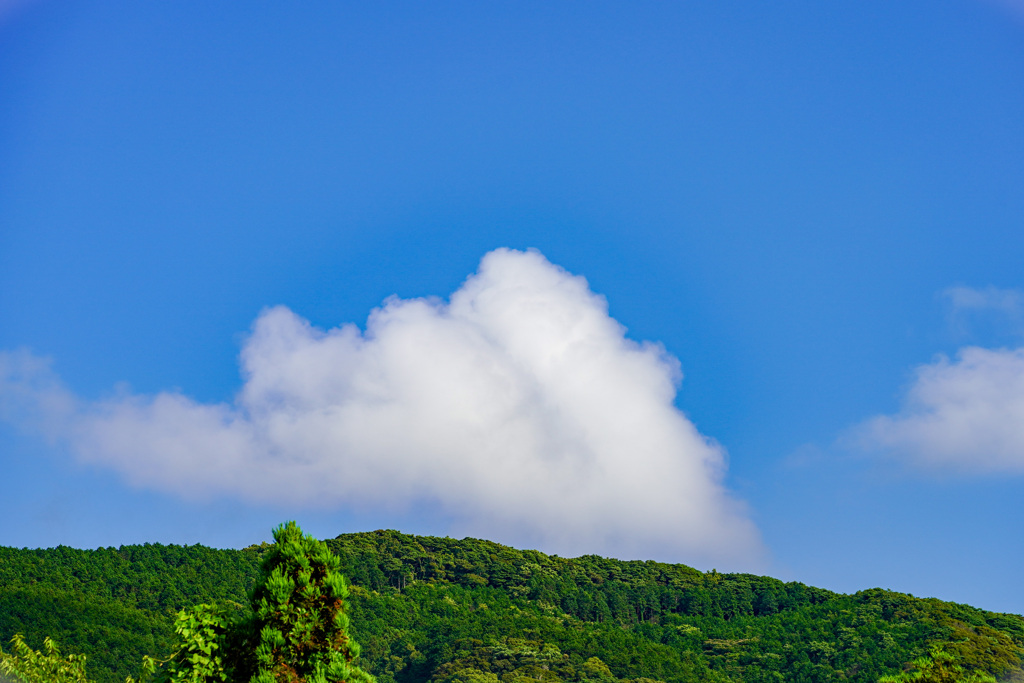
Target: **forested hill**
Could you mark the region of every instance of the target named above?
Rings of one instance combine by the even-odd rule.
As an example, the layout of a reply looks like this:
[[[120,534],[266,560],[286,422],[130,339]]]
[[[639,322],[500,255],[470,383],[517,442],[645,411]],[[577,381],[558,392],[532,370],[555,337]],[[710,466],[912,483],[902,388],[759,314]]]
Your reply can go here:
[[[1020,681],[1020,656],[1024,649],[1024,618],[876,589],[846,595],[754,575],[703,573],[683,565],[613,560],[592,556],[568,559],[477,540],[410,536],[391,531],[343,535],[328,541],[352,583],[352,633],[362,646],[362,664],[383,683],[511,683],[520,679],[575,682],[651,679],[672,683],[686,681],[877,681],[881,675],[897,673],[936,644],[955,656],[965,669]],[[199,603],[228,600],[243,604],[267,545],[232,550],[146,544],[88,551],[65,548],[38,550],[0,548],[0,640],[21,632],[35,648],[49,634],[67,651],[87,654],[90,676],[102,683],[120,681],[136,670],[143,654],[165,655],[169,647],[173,616],[178,610]]]

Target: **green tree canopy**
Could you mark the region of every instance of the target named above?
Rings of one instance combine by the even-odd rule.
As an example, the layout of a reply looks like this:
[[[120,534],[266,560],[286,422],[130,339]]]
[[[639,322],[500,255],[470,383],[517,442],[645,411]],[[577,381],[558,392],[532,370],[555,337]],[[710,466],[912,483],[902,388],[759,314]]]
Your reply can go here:
[[[348,636],[348,585],[340,570],[340,561],[323,542],[303,533],[293,521],[274,530],[275,544],[263,562],[261,578],[252,595],[258,641],[255,651],[257,670],[251,683],[340,683],[348,680],[354,683],[372,683],[374,678],[354,664],[361,648]]]
[[[360,646],[349,637],[348,585],[340,570],[340,561],[325,544],[303,533],[296,523],[288,522],[274,530],[275,542],[263,560],[259,579],[251,594],[251,613],[240,615],[236,604],[201,605],[181,612],[176,621],[177,649],[170,658],[160,663],[148,658],[145,669],[161,683],[375,683],[372,677],[355,664]]]
[[[967,674],[954,656],[938,647],[934,647],[928,656],[921,657],[911,663],[910,670],[896,675],[883,676],[878,683],[996,683],[997,679],[993,676],[978,672]]]

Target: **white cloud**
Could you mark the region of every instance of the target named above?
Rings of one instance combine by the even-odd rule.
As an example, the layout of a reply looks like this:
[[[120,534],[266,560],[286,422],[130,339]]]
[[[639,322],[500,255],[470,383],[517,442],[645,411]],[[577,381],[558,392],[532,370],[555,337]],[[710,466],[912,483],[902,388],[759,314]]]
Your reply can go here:
[[[961,349],[953,361],[944,355],[918,368],[898,414],[876,417],[857,427],[847,436],[864,448],[890,452],[921,468],[974,474],[1024,472],[1024,348],[988,349],[970,345]],[[964,335],[1017,340],[1024,327],[1024,291],[989,286],[985,288],[955,286],[941,292],[949,306],[949,321],[954,331]]]
[[[960,349],[954,361],[942,355],[933,363],[919,367],[905,400],[904,408],[898,415],[874,417],[855,430],[853,436],[861,445],[870,449],[883,449],[907,458],[914,464],[926,468],[976,474],[1001,472],[1024,473],[1024,348],[991,350],[975,347]]]
[[[680,374],[678,362],[658,344],[632,342],[585,281],[548,262],[540,253],[501,249],[490,253],[450,300],[393,298],[371,313],[364,332],[350,324],[324,332],[282,306],[260,314],[240,354],[244,384],[232,404],[204,405],[173,391],[150,396],[129,395],[91,404],[77,404],[36,358],[8,355],[0,382],[0,393],[20,405],[36,404],[42,431],[64,437],[82,460],[115,468],[134,484],[192,497],[231,495],[259,503],[402,509],[412,503],[436,504],[457,521],[457,532],[532,544],[565,554],[589,552],[701,562],[749,562],[760,553],[759,537],[743,506],[722,485],[726,455],[673,405]]]

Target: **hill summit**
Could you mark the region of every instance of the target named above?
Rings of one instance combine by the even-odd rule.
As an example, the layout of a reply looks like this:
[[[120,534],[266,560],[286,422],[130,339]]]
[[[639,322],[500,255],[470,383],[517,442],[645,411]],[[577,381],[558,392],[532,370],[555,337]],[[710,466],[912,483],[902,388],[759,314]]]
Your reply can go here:
[[[481,540],[414,536],[382,530],[341,535],[326,541],[350,581],[351,633],[362,646],[360,664],[382,683],[486,683],[660,681],[871,681],[914,669],[914,662],[937,652],[951,656],[966,674],[1019,680],[1024,633],[1024,618],[875,588],[848,595],[762,576],[699,571],[685,565],[587,556],[569,559]],[[89,676],[100,683],[123,681],[144,655],[166,656],[175,612],[192,605],[227,600],[245,604],[269,544],[233,550],[147,544],[94,550],[0,548],[0,637],[5,642],[19,632],[36,648],[49,635],[66,651],[87,654]]]

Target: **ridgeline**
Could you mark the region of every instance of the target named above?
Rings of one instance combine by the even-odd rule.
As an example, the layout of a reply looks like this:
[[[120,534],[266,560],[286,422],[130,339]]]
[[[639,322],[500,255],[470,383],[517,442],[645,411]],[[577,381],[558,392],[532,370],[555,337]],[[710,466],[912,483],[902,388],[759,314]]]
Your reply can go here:
[[[479,540],[408,536],[391,530],[344,535],[326,541],[351,583],[351,634],[362,646],[360,663],[382,683],[511,683],[516,680],[686,683],[690,681],[872,681],[901,672],[937,647],[953,656],[965,672],[1019,682],[1024,640],[1024,617],[877,589],[846,595],[760,576],[698,571],[685,565],[613,560],[594,556],[567,559]],[[235,550],[150,544],[93,550],[0,548],[0,642],[5,644],[18,632],[36,649],[50,635],[65,652],[86,654],[88,676],[99,683],[120,683],[136,672],[144,654],[164,658],[172,648],[174,615],[185,607],[220,601],[246,602],[269,544]]]

